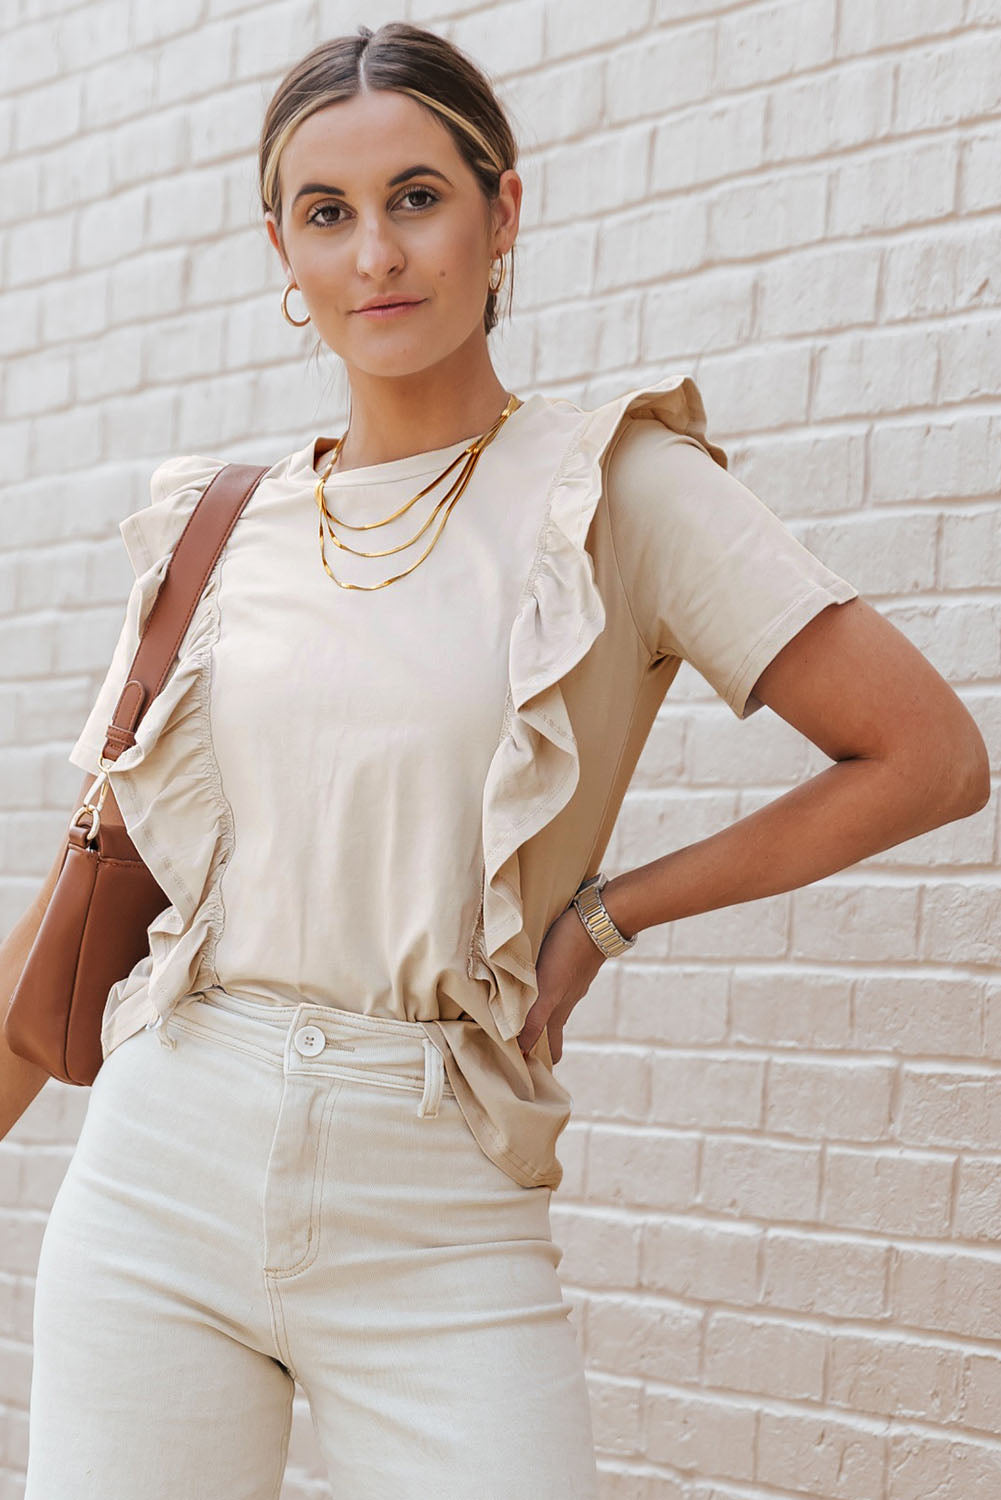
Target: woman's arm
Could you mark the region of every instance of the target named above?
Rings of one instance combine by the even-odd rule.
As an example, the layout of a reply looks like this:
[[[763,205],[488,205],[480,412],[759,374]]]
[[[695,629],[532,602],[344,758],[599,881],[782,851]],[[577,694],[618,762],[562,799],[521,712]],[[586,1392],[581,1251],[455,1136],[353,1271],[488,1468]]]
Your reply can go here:
[[[56,856],[42,887],[27,910],[0,945],[0,1015],[5,1015],[42,921],[63,863],[66,841],[65,832],[61,837]],[[50,1076],[46,1070],[11,1051],[4,1031],[0,1027],[0,1140],[6,1135],[40,1091]],[[87,773],[72,812],[80,805],[95,776]],[[105,799],[105,811],[114,800],[110,786]]]
[[[971,815],[985,806],[990,794],[988,754],[981,733],[959,696],[908,638],[861,597],[823,609],[781,649],[757,679],[753,694],[837,763],[716,834],[610,879],[601,893],[612,920],[627,937],[661,923],[804,886],[942,824]]]

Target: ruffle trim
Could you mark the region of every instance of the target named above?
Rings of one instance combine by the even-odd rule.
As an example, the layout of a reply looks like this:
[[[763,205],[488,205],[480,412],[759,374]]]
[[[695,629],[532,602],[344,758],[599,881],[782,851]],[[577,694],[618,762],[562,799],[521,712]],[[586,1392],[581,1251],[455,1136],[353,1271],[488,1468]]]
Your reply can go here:
[[[606,614],[585,542],[603,488],[605,455],[625,418],[657,419],[674,432],[695,438],[722,468],[728,467],[725,451],[705,437],[706,414],[698,387],[689,375],[675,375],[624,394],[590,412],[584,412],[551,485],[534,558],[509,637],[509,683],[501,735],[485,780],[482,815],[484,882],[481,916],[471,945],[469,974],[489,981],[488,1004],[502,1039],[517,1037],[538,994],[530,937],[524,925],[519,850],[567,806],[579,782],[579,750],[560,680],[580,662],[605,627]]]
[[[221,874],[234,846],[233,816],[222,790],[212,749],[209,711],[211,654],[221,626],[218,604],[221,558],[210,576],[183,637],[173,669],[136,730],[136,742],[119,756],[109,774],[128,834],[171,902],[148,926],[149,954],[110,990],[105,1010],[105,1044],[111,1040],[117,1013],[145,989],[147,1006],[164,1017],[177,997],[213,981],[211,963],[222,924]],[[166,572],[173,548],[198,500],[225,461],[196,455],[170,459],[155,470],[150,483],[151,505],[121,520],[119,529],[136,574],[137,620],[141,632]]]

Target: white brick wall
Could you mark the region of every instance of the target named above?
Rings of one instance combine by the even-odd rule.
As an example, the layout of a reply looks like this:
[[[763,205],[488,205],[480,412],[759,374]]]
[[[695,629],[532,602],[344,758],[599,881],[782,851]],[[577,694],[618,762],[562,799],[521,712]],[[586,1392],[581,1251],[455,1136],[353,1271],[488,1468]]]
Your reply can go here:
[[[257,216],[252,153],[265,102],[285,67],[326,35],[405,18],[446,32],[492,72],[515,118],[526,188],[513,320],[492,344],[506,383],[594,403],[683,362],[691,365],[733,470],[925,651],[974,711],[1000,768],[1001,683],[1001,0],[534,0],[368,3],[213,0],[8,0],[0,65],[0,333],[4,486],[0,494],[0,932],[17,920],[50,864],[80,777],[65,759],[107,665],[130,575],[115,523],[143,503],[154,464],[181,450],[266,462],[345,417],[345,382],[279,315],[280,269]],[[978,814],[876,856],[812,887],[651,929],[627,960],[607,965],[572,1019],[560,1076],[576,1097],[552,1219],[591,1384],[605,1500],[759,1500],[777,1495],[882,1500],[985,1500],[1001,1489],[1001,894],[997,798]],[[824,767],[824,756],[767,711],[741,725],[686,666],[652,732],[614,834],[606,868],[627,868],[715,831]],[[0,1496],[22,1494],[34,1270],[43,1226],[86,1108],[87,1092],[51,1083],[0,1148]],[[301,1398],[283,1500],[328,1495]]]

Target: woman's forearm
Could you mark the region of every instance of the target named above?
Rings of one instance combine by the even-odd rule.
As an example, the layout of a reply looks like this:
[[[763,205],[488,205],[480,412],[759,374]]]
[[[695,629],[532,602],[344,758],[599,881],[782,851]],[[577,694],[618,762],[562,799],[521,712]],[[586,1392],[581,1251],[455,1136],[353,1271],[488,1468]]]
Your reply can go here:
[[[843,759],[766,805],[715,834],[608,880],[601,896],[612,919],[626,937],[665,922],[802,887],[933,828],[976,811],[984,802],[970,802],[964,778],[937,773],[928,765],[857,757]]]

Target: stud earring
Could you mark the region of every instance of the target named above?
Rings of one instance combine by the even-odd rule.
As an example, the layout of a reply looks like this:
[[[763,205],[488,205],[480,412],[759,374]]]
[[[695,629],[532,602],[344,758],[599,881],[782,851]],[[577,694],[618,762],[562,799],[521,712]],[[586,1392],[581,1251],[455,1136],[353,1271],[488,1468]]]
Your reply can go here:
[[[303,327],[310,322],[310,317],[308,313],[303,320],[295,320],[290,314],[288,310],[287,301],[289,294],[293,289],[297,289],[294,283],[290,282],[286,287],[282,295],[281,302],[281,311],[287,322],[296,327]]]

